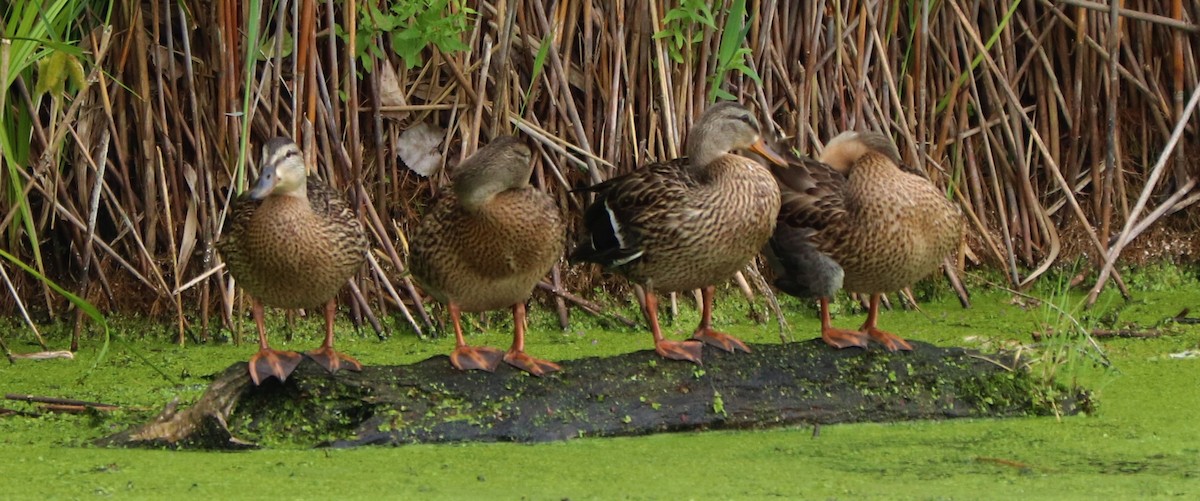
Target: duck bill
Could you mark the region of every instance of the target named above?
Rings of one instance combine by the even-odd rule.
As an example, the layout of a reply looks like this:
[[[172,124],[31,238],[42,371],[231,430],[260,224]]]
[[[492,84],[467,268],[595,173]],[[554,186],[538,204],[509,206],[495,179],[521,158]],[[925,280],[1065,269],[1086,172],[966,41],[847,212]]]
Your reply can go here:
[[[768,146],[762,138],[759,138],[755,143],[750,146],[751,150],[776,165],[785,166],[789,165],[788,160]]]
[[[278,177],[274,167],[266,167],[259,177],[256,184],[247,194],[251,199],[260,200],[269,195],[274,189],[278,181]]]

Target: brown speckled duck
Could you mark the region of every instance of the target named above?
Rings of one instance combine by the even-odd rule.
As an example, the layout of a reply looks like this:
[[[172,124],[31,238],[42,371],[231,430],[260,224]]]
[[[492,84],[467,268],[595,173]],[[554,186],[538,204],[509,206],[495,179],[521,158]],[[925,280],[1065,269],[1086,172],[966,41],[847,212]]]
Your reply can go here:
[[[456,167],[451,174],[452,190],[444,195],[426,215],[409,237],[410,245],[409,269],[426,291],[449,308],[456,337],[456,347],[450,357],[452,364],[460,370],[477,369],[494,371],[501,360],[538,377],[561,369],[557,364],[529,356],[524,351],[525,305],[535,285],[561,257],[564,250],[565,227],[553,198],[529,184],[532,169],[530,148],[514,137],[506,136],[496,139]],[[510,306],[513,312],[514,341],[507,353],[492,347],[473,347],[465,343],[460,323],[460,313],[485,311]]]
[[[853,346],[865,347],[871,337],[891,351],[913,349],[905,340],[875,327],[881,294],[902,289],[931,273],[961,242],[962,213],[922,172],[905,166],[890,138],[877,132],[845,132],[829,141],[819,161],[801,158],[789,169],[772,169],[781,187],[782,205],[769,250],[779,275],[775,285],[790,295],[819,298],[823,339],[831,346],[842,348]],[[829,298],[840,288],[871,296],[867,320],[857,331],[832,328],[830,323]]]
[[[325,304],[326,335],[321,347],[306,354],[332,373],[341,368],[361,371],[361,363],[333,349],[333,328],[336,311],[336,294],[363,263],[369,244],[361,224],[351,207],[338,193],[316,178],[308,178],[302,152],[291,139],[276,137],[263,146],[260,176],[254,188],[238,197],[231,208],[223,235],[217,246],[231,274],[252,298],[252,311],[259,335],[260,350],[249,361],[249,372],[256,385],[271,375],[284,382],[301,360],[299,353],[275,350],[269,347],[263,321],[263,305],[284,308],[302,308]]]
[[[657,353],[665,358],[701,362],[701,341],[729,351],[750,351],[740,340],[711,328],[711,315],[714,284],[728,279],[747,265],[772,235],[780,202],[779,189],[769,170],[757,161],[731,152],[746,147],[775,162],[786,162],[762,141],[758,119],[738,103],[726,102],[711,106],[694,124],[686,141],[687,157],[650,165],[591,187],[598,195],[584,215],[585,230],[571,259],[598,263],[645,287],[645,314],[651,329]],[[702,319],[691,340],[679,342],[663,339],[657,317],[656,292],[689,290],[703,288]]]

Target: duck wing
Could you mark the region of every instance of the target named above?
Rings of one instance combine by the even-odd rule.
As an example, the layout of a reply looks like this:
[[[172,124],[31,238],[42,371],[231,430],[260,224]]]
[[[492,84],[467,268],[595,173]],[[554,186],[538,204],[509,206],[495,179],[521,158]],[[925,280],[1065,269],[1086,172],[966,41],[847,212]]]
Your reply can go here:
[[[845,177],[827,165],[809,158],[799,158],[792,161],[789,167],[772,166],[772,171],[780,185],[781,206],[773,236],[764,250],[777,275],[776,286],[786,293],[800,297],[828,296],[841,287],[844,274],[837,262],[822,250],[823,243],[835,238],[839,228],[845,226],[847,217],[845,188],[847,181]]]
[[[810,230],[817,232],[843,224],[847,216],[846,177],[825,164],[808,158],[794,160],[789,167],[772,166],[772,172],[779,183],[781,194],[781,206],[777,226],[782,226],[788,231]]]
[[[629,173],[580,190],[597,193],[595,200],[584,213],[584,230],[571,256],[572,262],[595,262],[609,269],[620,267],[636,261],[644,254],[643,241],[647,232],[667,230],[673,226],[672,219],[683,217],[677,209],[684,206],[689,193],[700,185],[688,171],[686,157],[667,162],[651,164]]]

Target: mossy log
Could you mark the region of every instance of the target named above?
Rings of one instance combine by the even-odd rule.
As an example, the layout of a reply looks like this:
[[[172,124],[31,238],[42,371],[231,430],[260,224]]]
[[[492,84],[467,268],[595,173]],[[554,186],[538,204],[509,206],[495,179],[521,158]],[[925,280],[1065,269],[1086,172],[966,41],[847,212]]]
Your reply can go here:
[[[917,342],[913,352],[888,353],[879,348],[834,350],[814,339],[802,343],[752,345],[753,353],[729,354],[705,347],[703,366],[661,359],[651,351],[565,361],[561,372],[540,379],[503,365],[494,373],[456,371],[442,355],[412,365],[367,367],[362,371],[330,375],[311,361],[304,361],[285,384],[272,379],[257,388],[250,383],[244,363],[235,364],[219,374],[205,394],[189,408],[178,411],[171,406],[151,423],[104,439],[102,444],[214,448],[253,447],[255,442],[334,446],[475,441],[547,441],[581,437],[637,435],[663,432],[852,422],[1011,416],[1078,412],[1088,405],[1085,391],[1049,388],[1027,373],[1011,355],[981,355],[959,348],[943,348]]]

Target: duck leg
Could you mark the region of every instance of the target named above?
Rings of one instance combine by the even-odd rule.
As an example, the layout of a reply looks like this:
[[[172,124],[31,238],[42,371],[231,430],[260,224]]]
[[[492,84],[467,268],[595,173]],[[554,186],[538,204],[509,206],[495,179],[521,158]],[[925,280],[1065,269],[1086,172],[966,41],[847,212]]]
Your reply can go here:
[[[480,347],[473,347],[466,344],[460,323],[461,311],[457,303],[451,302],[449,308],[456,337],[456,347],[450,356],[450,361],[455,368],[462,370],[481,369],[492,373],[504,357],[504,352],[496,348],[484,346]]]
[[[821,335],[823,340],[830,346],[841,349],[854,346],[866,349],[868,345],[867,336],[863,333],[858,331],[839,329],[832,327],[829,310],[829,298],[822,296],[819,300],[819,306],[821,318]]]
[[[702,289],[702,316],[700,324],[694,333],[692,338],[732,353],[737,349],[748,353],[752,351],[740,340],[727,334],[713,330],[711,326],[711,320],[713,297],[715,290],[715,286],[709,286]]]
[[[662,357],[675,360],[685,360],[700,364],[702,343],[693,340],[681,341],[666,340],[662,335],[658,320],[657,307],[657,296],[648,286],[645,291],[645,314],[650,325],[656,351]]]
[[[301,355],[295,352],[274,350],[269,347],[264,321],[263,304],[256,298],[252,298],[252,314],[258,331],[260,348],[251,358],[248,363],[250,376],[255,385],[260,385],[262,380],[274,376],[281,382],[286,381],[287,377],[293,372],[302,359]]]
[[[337,352],[333,347],[334,335],[333,331],[336,314],[336,300],[332,298],[325,304],[325,320],[326,334],[323,344],[315,350],[305,353],[312,359],[321,365],[332,374],[343,368],[355,371],[361,371],[362,366],[357,360],[347,355]]]
[[[560,370],[561,366],[552,362],[532,357],[524,352],[524,343],[526,308],[524,303],[513,304],[514,339],[512,346],[504,356],[503,360],[513,366],[536,376],[540,376]]]
[[[910,351],[913,349],[911,345],[903,339],[891,333],[878,329],[876,324],[881,294],[876,293],[871,296],[867,319],[859,330],[868,335],[873,339],[882,344],[890,351],[895,351],[899,350]]]

